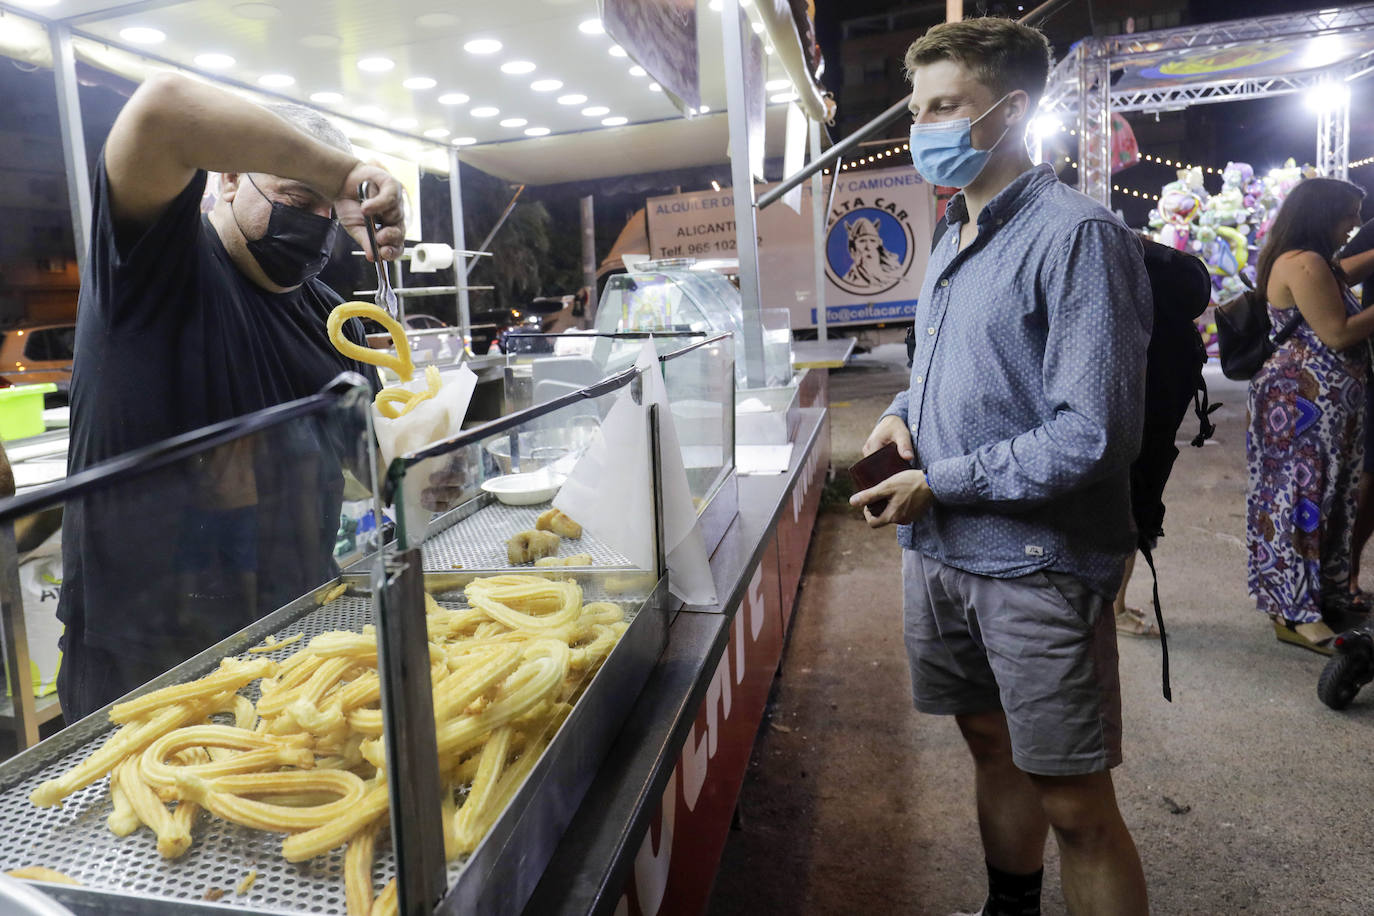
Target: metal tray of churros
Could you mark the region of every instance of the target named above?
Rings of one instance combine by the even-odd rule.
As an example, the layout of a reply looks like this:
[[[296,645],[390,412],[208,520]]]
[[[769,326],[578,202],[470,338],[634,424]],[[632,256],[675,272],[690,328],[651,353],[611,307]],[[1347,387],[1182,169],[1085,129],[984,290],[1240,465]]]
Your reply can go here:
[[[334,913],[345,914],[344,847],[295,865],[282,857],[284,833],[250,829],[201,811],[193,822],[191,846],[178,858],[159,856],[157,839],[147,827],[117,838],[106,824],[113,810],[108,776],[68,795],[59,807],[36,807],[29,798],[36,787],[65,773],[95,752],[115,731],[108,717],[112,704],[0,765],[0,871],[34,867],[53,869],[78,883],[34,885],[78,913]],[[622,607],[626,625],[616,644],[584,686],[538,759],[472,851],[448,864],[448,890],[438,912],[503,914],[520,912],[667,641],[667,586],[651,574],[622,569],[604,571],[538,570],[549,578],[577,581],[585,602],[607,602]],[[285,659],[324,632],[361,630],[373,621],[372,585],[366,576],[351,574],[295,601],[130,694],[120,702],[212,674],[229,657]],[[466,609],[463,587],[482,573],[455,570],[425,575],[425,586],[442,610]],[[394,863],[384,829],[377,842],[372,873],[377,890],[394,876]],[[260,696],[255,682],[239,692],[256,703]]]

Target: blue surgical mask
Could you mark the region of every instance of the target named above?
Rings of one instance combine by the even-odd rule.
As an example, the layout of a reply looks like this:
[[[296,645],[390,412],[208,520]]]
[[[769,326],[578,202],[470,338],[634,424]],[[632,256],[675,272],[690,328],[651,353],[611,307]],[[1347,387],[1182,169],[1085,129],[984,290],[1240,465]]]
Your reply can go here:
[[[972,147],[971,126],[999,107],[1009,96],[1009,92],[977,119],[962,118],[948,121],[911,124],[909,144],[914,167],[925,180],[933,185],[962,188],[973,182],[984,168],[993,151],[1005,136],[1010,124],[990,149],[980,150]]]

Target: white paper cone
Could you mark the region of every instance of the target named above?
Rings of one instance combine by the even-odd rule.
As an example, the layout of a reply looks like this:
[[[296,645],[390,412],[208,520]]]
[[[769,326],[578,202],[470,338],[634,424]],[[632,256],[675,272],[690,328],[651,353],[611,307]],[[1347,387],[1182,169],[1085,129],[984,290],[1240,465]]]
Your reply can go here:
[[[464,364],[457,369],[443,373],[443,385],[435,397],[423,402],[407,415],[395,419],[384,417],[373,406],[373,420],[383,462],[382,474],[395,458],[459,434],[477,382],[475,374]],[[408,542],[411,546],[419,545],[427,535],[428,523],[434,514],[422,506],[421,495],[431,475],[445,468],[450,456],[438,456],[408,469],[400,497],[402,502]],[[422,374],[403,387],[422,391],[426,384]]]
[[[709,605],[717,603],[717,596],[702,533],[699,528],[671,408],[652,339],[646,339],[635,365],[644,370],[643,404],[658,404],[660,467],[663,490],[664,529],[669,570],[669,588],[674,595],[688,604]]]
[[[646,409],[634,403],[626,391],[615,403],[601,424],[599,432],[575,466],[553,501],[554,506],[576,521],[589,533],[629,559],[636,568],[652,570],[655,564],[649,435]]]

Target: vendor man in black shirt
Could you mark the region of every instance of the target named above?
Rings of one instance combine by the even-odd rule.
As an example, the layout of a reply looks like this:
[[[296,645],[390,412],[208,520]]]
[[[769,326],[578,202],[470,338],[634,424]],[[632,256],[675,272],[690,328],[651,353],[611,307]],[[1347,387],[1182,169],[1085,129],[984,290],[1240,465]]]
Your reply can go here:
[[[327,337],[326,318],[340,298],[316,279],[342,226],[368,252],[364,218],[374,220],[380,257],[394,260],[405,242],[400,186],[387,171],[360,162],[339,130],[312,110],[298,106],[259,107],[227,92],[176,75],[157,75],[135,91],[111,129],[96,174],[88,261],[79,294],[69,473],[170,436],[317,393],[343,371],[368,372],[336,351]],[[59,694],[67,721],[85,716],[329,578],[343,484],[343,457],[328,422],[303,420],[236,443],[119,488],[69,502],[63,529],[64,585],[59,615],[65,624]],[[200,212],[208,171],[221,172],[220,195],[208,216]],[[364,180],[375,190],[361,208],[355,195]]]

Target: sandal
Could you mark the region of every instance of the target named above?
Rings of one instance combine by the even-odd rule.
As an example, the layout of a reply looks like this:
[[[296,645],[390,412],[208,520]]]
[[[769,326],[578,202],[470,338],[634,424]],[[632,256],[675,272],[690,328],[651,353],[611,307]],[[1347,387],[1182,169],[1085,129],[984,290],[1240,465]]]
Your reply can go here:
[[[1273,624],[1278,641],[1297,646],[1319,654],[1330,656],[1334,654],[1334,645],[1335,634],[1324,622],[1298,623],[1276,617]]]
[[[1115,623],[1117,634],[1140,638],[1158,638],[1159,634],[1156,623],[1148,618],[1141,610],[1127,607],[1122,611],[1115,614]]]

